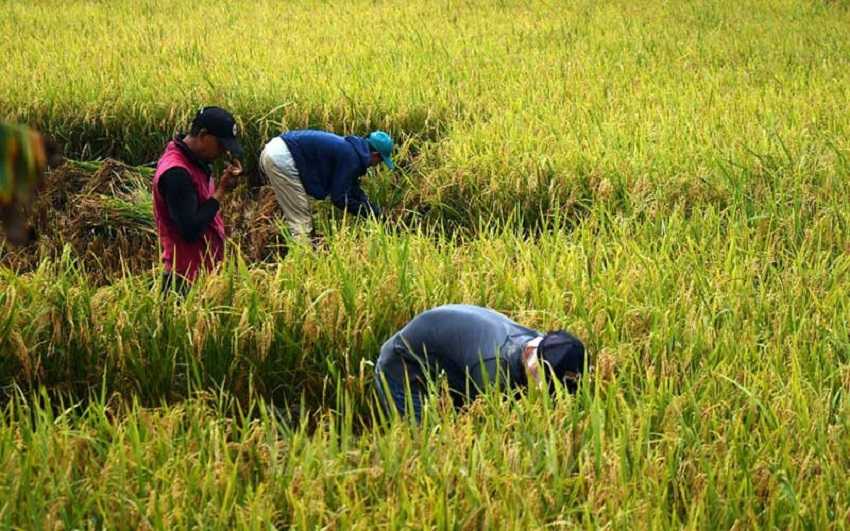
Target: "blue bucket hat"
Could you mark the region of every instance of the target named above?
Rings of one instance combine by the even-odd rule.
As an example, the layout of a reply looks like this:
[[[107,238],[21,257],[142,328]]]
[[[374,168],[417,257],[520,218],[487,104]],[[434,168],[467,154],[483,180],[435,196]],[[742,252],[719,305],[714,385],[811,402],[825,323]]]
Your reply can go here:
[[[394,143],[390,135],[382,131],[374,131],[367,136],[367,141],[372,148],[380,154],[382,159],[390,170],[394,170],[395,166],[391,157]]]

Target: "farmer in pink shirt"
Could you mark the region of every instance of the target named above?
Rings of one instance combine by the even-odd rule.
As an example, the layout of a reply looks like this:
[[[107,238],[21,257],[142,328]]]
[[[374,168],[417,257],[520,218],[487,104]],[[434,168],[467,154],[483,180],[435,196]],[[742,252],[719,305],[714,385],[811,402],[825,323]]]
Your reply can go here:
[[[167,146],[158,163],[153,181],[154,216],[156,221],[165,272],[164,290],[172,286],[183,292],[194,281],[200,269],[212,270],[223,260],[225,231],[220,209],[222,196],[236,185],[236,177],[243,171],[238,160],[242,155],[242,149],[236,138],[237,128],[232,114],[218,107],[204,107],[196,114],[188,134],[177,134]],[[216,187],[209,164],[229,153],[234,159],[224,170]]]

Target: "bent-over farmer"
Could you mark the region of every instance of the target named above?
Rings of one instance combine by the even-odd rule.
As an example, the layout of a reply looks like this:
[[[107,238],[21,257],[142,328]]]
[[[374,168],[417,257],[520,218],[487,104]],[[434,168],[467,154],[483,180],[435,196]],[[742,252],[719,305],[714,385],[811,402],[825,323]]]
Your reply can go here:
[[[195,279],[200,269],[212,270],[222,261],[224,251],[225,229],[220,209],[223,196],[235,186],[236,178],[242,171],[238,158],[242,156],[242,149],[236,138],[237,128],[232,114],[219,107],[204,107],[195,115],[188,134],[178,134],[170,141],[158,162],[153,182],[154,215],[162,251],[165,280],[164,289],[173,286],[182,292]],[[228,153],[237,158],[224,168],[217,187],[214,181],[210,164]]]
[[[367,170],[383,161],[390,170],[395,169],[392,158],[393,140],[386,132],[375,131],[365,137],[353,136],[341,136],[328,132],[316,130],[293,130],[274,138],[267,143],[261,153],[259,161],[260,169],[269,181],[292,235],[296,240],[305,241],[316,236],[313,226],[312,213],[309,197],[320,199],[329,198],[335,206],[351,214],[362,217],[380,215],[380,208],[372,203],[360,186],[360,177],[366,174]]]
[[[403,416],[406,412],[405,392],[409,382],[411,406],[417,421],[421,420],[421,411],[427,384],[444,374],[456,408],[473,399],[486,387],[496,383],[511,389],[526,387],[530,381],[541,381],[543,371],[548,369],[547,380],[558,379],[572,392],[576,390],[580,378],[586,367],[585,350],[581,341],[566,331],[553,331],[545,334],[518,324],[506,316],[493,310],[473,305],[444,305],[426,311],[416,316],[383,344],[375,369],[378,393],[385,407],[393,405]]]

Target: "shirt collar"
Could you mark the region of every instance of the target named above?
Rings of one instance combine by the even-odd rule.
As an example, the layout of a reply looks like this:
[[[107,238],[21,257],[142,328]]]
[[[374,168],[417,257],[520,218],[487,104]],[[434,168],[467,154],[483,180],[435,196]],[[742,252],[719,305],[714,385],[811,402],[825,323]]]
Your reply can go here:
[[[178,149],[188,158],[188,160],[202,170],[206,175],[211,176],[211,170],[210,165],[198,157],[185,143],[183,139],[186,135],[183,133],[179,133],[174,136],[173,140]]]
[[[522,386],[526,386],[528,382],[523,361],[522,353],[527,343],[533,339],[542,335],[534,332],[509,335],[506,341],[505,350],[507,354],[508,364],[510,368],[511,376],[518,385]]]

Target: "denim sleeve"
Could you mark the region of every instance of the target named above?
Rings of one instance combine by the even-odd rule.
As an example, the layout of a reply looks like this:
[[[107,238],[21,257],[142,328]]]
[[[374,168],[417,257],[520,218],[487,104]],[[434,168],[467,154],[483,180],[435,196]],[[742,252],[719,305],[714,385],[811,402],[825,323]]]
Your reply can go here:
[[[351,214],[362,217],[367,217],[372,216],[379,217],[381,214],[381,209],[376,205],[370,202],[367,196],[356,182],[339,200],[333,199],[335,206]]]

